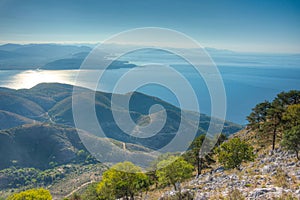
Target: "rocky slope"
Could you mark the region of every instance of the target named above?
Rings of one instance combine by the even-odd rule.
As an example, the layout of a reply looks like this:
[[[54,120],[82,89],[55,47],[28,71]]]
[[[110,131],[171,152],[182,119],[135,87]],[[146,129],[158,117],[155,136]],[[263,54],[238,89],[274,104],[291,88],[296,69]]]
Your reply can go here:
[[[281,199],[300,199],[300,161],[298,161],[293,153],[284,151],[278,147],[274,152],[269,150],[265,150],[258,153],[255,162],[244,163],[239,170],[226,170],[222,167],[216,166],[214,170],[204,173],[198,177],[182,185],[184,196],[192,196],[197,200],[220,199],[246,199],[250,200]],[[161,196],[160,200],[169,199],[176,199],[176,191],[168,191]]]

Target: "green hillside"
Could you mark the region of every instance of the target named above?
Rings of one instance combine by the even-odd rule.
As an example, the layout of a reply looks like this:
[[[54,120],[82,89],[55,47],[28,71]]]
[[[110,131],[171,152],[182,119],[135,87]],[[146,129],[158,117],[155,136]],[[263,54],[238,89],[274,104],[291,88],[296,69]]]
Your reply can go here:
[[[122,131],[116,124],[112,114],[111,99],[112,94],[101,92],[95,92],[95,103],[96,113],[99,122],[107,137],[124,142],[137,144],[154,149],[160,148],[170,142],[178,130],[180,123],[183,121],[187,128],[192,127],[197,130],[197,135],[203,134],[207,131],[210,121],[210,117],[201,114],[199,127],[195,127],[194,123],[198,120],[197,113],[182,110],[158,98],[135,92],[131,94],[116,95],[118,101],[128,97],[128,95],[131,95],[129,108],[131,117],[136,123],[145,125],[149,123],[148,113],[152,105],[159,104],[165,108],[167,116],[166,122],[161,131],[153,137],[145,138],[133,137]],[[53,124],[60,124],[75,127],[73,118],[72,107],[72,96],[73,86],[65,84],[51,83],[42,83],[30,89],[12,90],[1,89],[0,104],[0,109],[12,113],[17,114],[23,117],[41,122],[47,122]],[[86,104],[92,104],[94,101],[85,97],[94,92],[88,89],[81,88],[76,95]],[[239,130],[243,127],[226,121],[223,133],[229,135]],[[117,104],[114,111],[120,115],[129,112],[123,107]],[[155,120],[160,121],[164,119],[160,116],[162,112],[158,111],[151,115],[155,116]],[[16,125],[25,124],[22,120],[12,123],[10,119],[6,118],[7,123]],[[180,115],[185,112],[187,117],[183,118]],[[218,126],[221,121],[217,121],[213,126]],[[0,124],[0,129],[5,129],[5,126]],[[138,134],[144,134],[142,132]]]
[[[31,124],[15,128],[0,131],[0,151],[1,169],[12,166],[41,168],[42,169],[53,167],[53,165],[59,165],[79,160],[77,154],[79,150],[83,150],[85,149],[81,142],[75,129],[66,127],[46,124],[37,124],[35,125]]]
[[[32,120],[28,118],[21,116],[17,114],[6,111],[4,111],[0,110],[0,126],[2,129],[6,129],[19,126],[21,125],[34,123],[34,120]]]

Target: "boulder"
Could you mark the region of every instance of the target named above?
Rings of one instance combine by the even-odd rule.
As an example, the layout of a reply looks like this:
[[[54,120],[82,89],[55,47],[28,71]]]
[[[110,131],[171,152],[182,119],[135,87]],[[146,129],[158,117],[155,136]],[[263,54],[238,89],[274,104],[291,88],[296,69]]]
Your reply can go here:
[[[266,194],[267,193],[272,192],[276,192],[276,188],[257,188],[255,189],[251,192],[249,196],[251,197],[249,198],[253,198],[255,199],[261,196]]]

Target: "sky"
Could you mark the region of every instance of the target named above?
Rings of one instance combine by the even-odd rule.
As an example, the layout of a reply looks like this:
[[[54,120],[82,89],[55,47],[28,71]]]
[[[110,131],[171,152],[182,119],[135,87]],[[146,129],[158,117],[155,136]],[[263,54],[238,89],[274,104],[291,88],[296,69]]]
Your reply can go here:
[[[58,1],[54,0],[0,0],[0,43],[98,43],[119,32],[142,27],[160,27],[172,29],[183,33],[197,40],[202,46],[246,52],[300,53],[300,0],[294,0],[184,0],[62,0]]]

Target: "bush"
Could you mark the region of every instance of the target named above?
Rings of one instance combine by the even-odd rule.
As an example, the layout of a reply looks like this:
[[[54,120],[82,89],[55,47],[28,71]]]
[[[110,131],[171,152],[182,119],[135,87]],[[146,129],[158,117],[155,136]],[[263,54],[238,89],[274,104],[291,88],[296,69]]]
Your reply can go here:
[[[34,189],[28,190],[15,194],[12,195],[7,198],[7,200],[52,200],[52,197],[49,191],[45,189],[39,188],[41,189]]]
[[[119,163],[115,165],[107,171],[103,173],[103,177],[97,188],[97,191],[99,199],[105,199],[105,200],[122,198],[129,199],[129,198],[133,199],[138,192],[148,188],[149,184],[149,180],[147,176],[142,172],[141,168],[136,166],[130,162],[122,162],[124,163]]]
[[[159,183],[162,185],[169,185],[169,184],[173,186],[175,190],[177,190],[176,183],[179,182],[179,183],[186,179],[191,177],[194,167],[186,161],[181,157],[172,156],[167,159],[168,160],[163,160],[159,162],[157,166],[158,168],[156,172],[156,174],[158,178]]]
[[[239,138],[234,138],[225,143],[224,141],[224,143],[220,145],[220,147],[216,149],[216,151],[218,158],[219,162],[223,164],[226,169],[237,168],[240,166],[243,161],[253,161],[254,159],[253,147],[245,142],[240,140]]]
[[[81,200],[81,196],[75,193],[71,196],[70,200]]]
[[[286,130],[284,133],[282,143],[281,143],[283,147],[284,147],[288,150],[294,151],[298,160],[300,160],[299,154],[300,148],[300,125],[296,126],[295,126],[290,129]]]
[[[98,183],[94,183],[90,184],[82,194],[81,197],[84,200],[98,200],[97,187]]]

